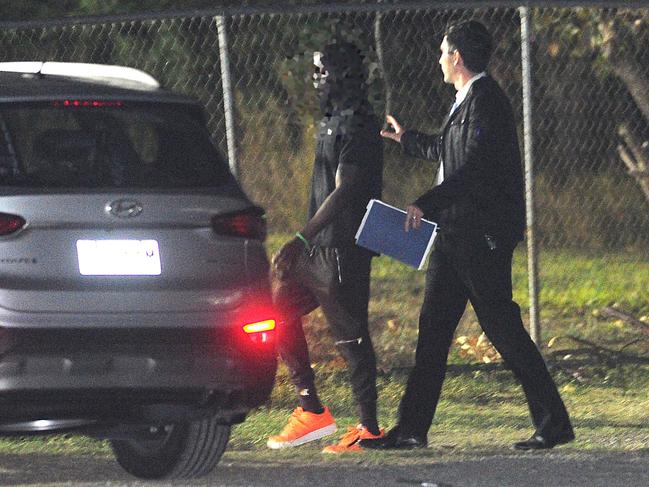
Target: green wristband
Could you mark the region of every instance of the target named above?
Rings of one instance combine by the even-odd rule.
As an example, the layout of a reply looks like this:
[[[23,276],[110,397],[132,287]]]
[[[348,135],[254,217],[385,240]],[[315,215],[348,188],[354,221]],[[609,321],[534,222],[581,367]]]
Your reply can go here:
[[[296,232],[295,236],[304,243],[305,247],[309,250],[311,246],[307,239],[299,232]]]

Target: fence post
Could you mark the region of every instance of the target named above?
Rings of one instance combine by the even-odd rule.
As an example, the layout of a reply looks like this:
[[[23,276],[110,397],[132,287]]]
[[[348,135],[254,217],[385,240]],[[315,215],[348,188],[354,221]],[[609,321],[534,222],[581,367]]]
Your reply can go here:
[[[234,99],[231,78],[229,50],[226,19],[226,16],[216,16],[216,20],[218,35],[221,78],[222,84],[227,146],[229,166],[232,173],[237,180],[239,177],[239,171],[236,148],[234,105]]]
[[[524,149],[525,180],[526,218],[527,261],[528,273],[528,288],[530,308],[530,332],[532,340],[539,346],[541,339],[541,327],[539,319],[539,301],[538,250],[536,245],[535,222],[534,166],[533,151],[533,138],[532,115],[533,104],[532,95],[532,59],[530,41],[531,34],[530,25],[530,13],[528,7],[519,7],[519,11],[521,26],[521,48],[523,103]]]

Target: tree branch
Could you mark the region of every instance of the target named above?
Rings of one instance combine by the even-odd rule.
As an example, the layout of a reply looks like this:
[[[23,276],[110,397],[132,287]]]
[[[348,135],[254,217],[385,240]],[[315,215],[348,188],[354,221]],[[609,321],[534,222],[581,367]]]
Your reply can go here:
[[[618,134],[623,140],[624,145],[618,145],[617,150],[620,157],[628,169],[628,173],[636,180],[645,196],[649,202],[649,172],[646,168],[649,166],[644,148],[624,123],[618,127]]]
[[[603,316],[617,318],[640,329],[643,334],[649,336],[649,324],[642,321],[636,318],[632,315],[623,311],[618,310],[610,307],[604,307],[600,312]]]

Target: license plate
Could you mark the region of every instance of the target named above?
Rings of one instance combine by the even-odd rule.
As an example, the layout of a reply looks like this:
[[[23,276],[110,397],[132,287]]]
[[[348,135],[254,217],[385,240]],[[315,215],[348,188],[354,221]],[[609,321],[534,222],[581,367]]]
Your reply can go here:
[[[161,275],[161,263],[158,244],[157,240],[76,240],[77,251],[80,275]]]

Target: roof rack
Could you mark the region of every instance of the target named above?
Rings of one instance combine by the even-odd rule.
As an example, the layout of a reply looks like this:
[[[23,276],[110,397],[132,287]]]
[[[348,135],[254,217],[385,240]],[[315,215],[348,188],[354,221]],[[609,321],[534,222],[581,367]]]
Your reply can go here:
[[[0,62],[0,71],[30,74],[50,75],[65,76],[77,78],[97,80],[121,80],[139,83],[154,88],[160,88],[159,82],[149,74],[137,69],[123,66],[83,63],[49,62],[27,61],[21,62]]]

